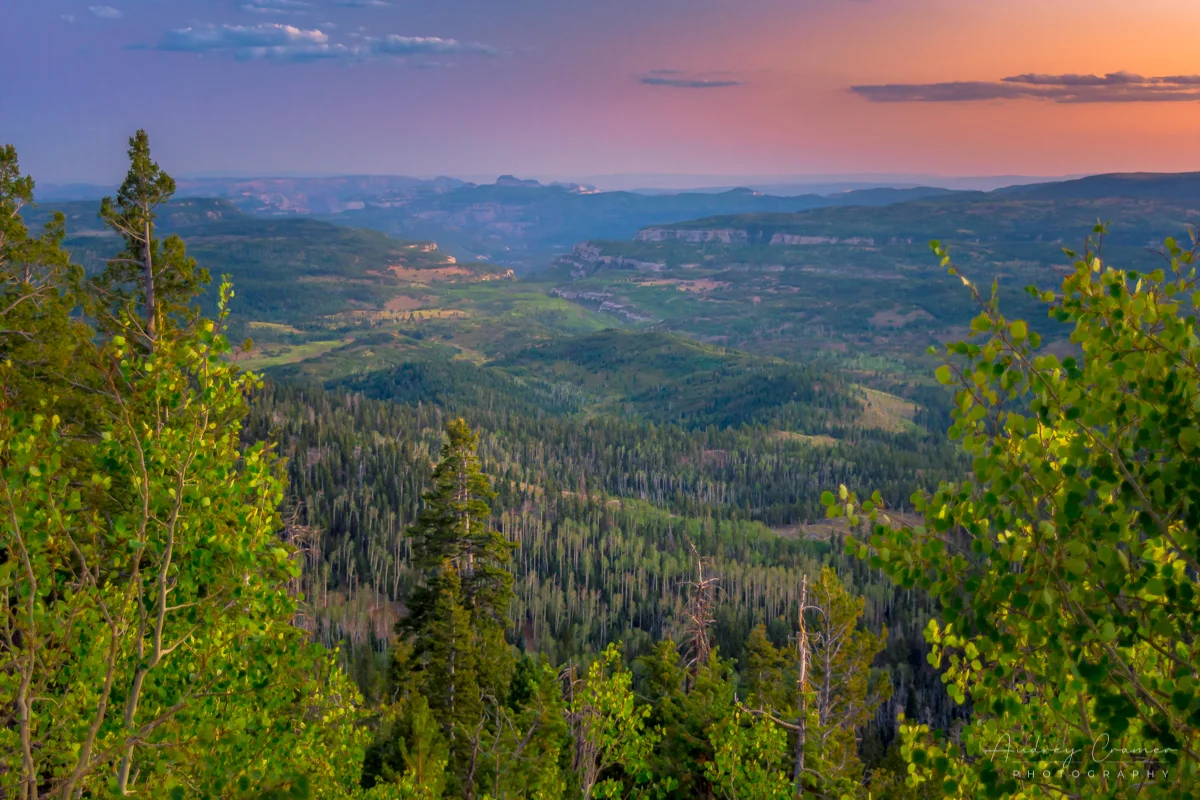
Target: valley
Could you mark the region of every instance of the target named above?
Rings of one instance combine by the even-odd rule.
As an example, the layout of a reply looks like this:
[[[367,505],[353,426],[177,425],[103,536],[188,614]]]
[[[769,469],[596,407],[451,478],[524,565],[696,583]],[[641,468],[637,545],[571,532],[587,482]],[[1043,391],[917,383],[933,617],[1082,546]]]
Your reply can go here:
[[[267,376],[247,418],[246,441],[266,440],[287,459],[286,536],[304,545],[299,590],[310,602],[306,625],[318,642],[343,649],[342,663],[369,705],[386,702],[395,631],[422,579],[407,531],[419,519],[445,430],[460,416],[479,436],[479,465],[495,490],[494,521],[504,540],[517,545],[509,618],[524,650],[557,664],[586,660],[616,640],[630,659],[647,659],[665,641],[687,641],[697,569],[719,576],[720,594],[712,606],[711,645],[745,666],[750,648],[786,645],[799,609],[801,580],[831,566],[847,589],[863,599],[862,625],[886,632],[870,672],[893,688],[859,728],[862,763],[877,772],[896,753],[896,713],[945,729],[968,714],[947,695],[922,632],[940,608],[935,596],[898,588],[845,548],[862,529],[827,516],[825,493],[838,485],[874,487],[896,524],[920,524],[913,493],[972,473],[972,462],[945,438],[953,402],[924,349],[966,334],[976,313],[961,282],[938,265],[925,240],[939,237],[981,287],[995,282],[1005,312],[1027,317],[1052,351],[1071,352],[1064,334],[1021,289],[1050,283],[1066,261],[1064,241],[1087,235],[1090,214],[1120,217],[1104,245],[1109,256],[1140,266],[1156,262],[1146,244],[1193,221],[1193,182],[1147,198],[1145,182],[1110,180],[1099,188],[1034,187],[1023,192],[949,193],[888,204],[674,220],[642,227],[622,240],[587,237],[533,276],[496,261],[460,260],[432,241],[397,238],[384,218],[341,212],[337,224],[294,208],[248,208],[221,198],[182,198],[163,207],[158,220],[212,276],[229,276],[235,292],[228,323],[234,363]],[[25,210],[32,226],[65,212],[65,248],[90,274],[100,273],[121,245],[96,219],[94,203],[75,201]],[[489,217],[457,220],[479,237],[496,231]],[[213,289],[197,298],[202,312],[216,313]],[[383,229],[348,227],[351,218]]]

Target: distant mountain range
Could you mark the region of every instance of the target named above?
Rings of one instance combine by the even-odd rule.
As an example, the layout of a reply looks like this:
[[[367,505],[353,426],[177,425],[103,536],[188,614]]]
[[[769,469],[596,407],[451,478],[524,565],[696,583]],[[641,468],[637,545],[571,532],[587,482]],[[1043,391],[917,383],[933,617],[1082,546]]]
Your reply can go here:
[[[860,236],[919,238],[936,229],[947,215],[966,214],[954,230],[996,227],[1015,212],[1009,201],[1061,200],[1090,201],[1112,197],[1200,205],[1200,173],[1101,175],[1069,180],[1004,186],[985,193],[930,185],[887,186],[836,182],[837,176],[822,184],[760,186],[688,191],[601,191],[588,183],[543,183],[506,174],[488,185],[446,177],[424,179],[401,176],[219,178],[207,177],[179,180],[177,197],[219,197],[252,216],[309,216],[346,226],[375,229],[403,239],[435,240],[448,253],[461,259],[490,261],[526,274],[542,269],[582,240],[630,240],[643,229],[671,224],[677,229],[731,225],[727,217],[790,235],[832,236],[828,229],[842,230],[845,214],[821,217],[806,212],[849,207],[892,207],[887,213],[859,216]],[[113,189],[84,184],[40,188],[38,197],[44,202],[92,201]],[[997,202],[1006,204],[1000,218],[991,218]],[[1027,215],[1017,214],[1010,223],[1024,226]],[[994,181],[1026,179],[1014,176]]]
[[[891,203],[876,203],[887,208],[866,209],[828,206],[791,213],[758,213],[722,215],[645,228],[634,237],[640,241],[678,240],[693,243],[713,242],[787,246],[829,244],[873,246],[901,243],[923,243],[931,239],[956,239],[975,242],[1060,241],[1079,245],[1097,221],[1110,223],[1110,241],[1136,246],[1150,246],[1166,235],[1181,235],[1187,225],[1200,223],[1200,173],[1114,173],[1067,181],[1003,188],[990,192],[950,192]]]
[[[1076,178],[1082,175],[1056,176],[1003,175],[979,176],[949,176],[925,173],[869,173],[790,175],[697,175],[662,173],[626,173],[586,176],[577,179],[582,182],[595,185],[605,190],[624,190],[655,193],[689,191],[696,192],[723,191],[730,188],[745,187],[774,194],[832,193],[854,189],[880,187],[903,188],[923,185],[962,190],[986,191],[1005,186],[1046,182]]]
[[[819,353],[851,360],[879,356],[904,361],[966,328],[975,310],[960,283],[948,276],[928,250],[929,239],[943,239],[963,268],[985,288],[997,281],[1006,313],[1027,318],[1040,332],[1046,313],[1021,290],[1027,285],[1053,286],[1064,246],[1077,248],[1098,219],[1112,223],[1105,258],[1128,268],[1154,268],[1161,260],[1147,248],[1169,235],[1185,239],[1187,225],[1200,223],[1200,174],[1107,175],[984,192],[961,192],[932,187],[862,189],[827,195],[775,196],[749,190],[661,195],[596,191],[585,185],[548,186],[510,176],[484,186],[444,179],[292,178],[184,183],[185,190],[226,192],[230,198],[182,196],[159,210],[161,231],[183,234],[192,255],[215,276],[232,274],[237,292],[235,330],[258,341],[252,364],[309,371],[317,378],[387,369],[427,355],[478,362],[507,358],[504,369],[520,380],[547,381],[570,361],[607,353],[612,337],[586,340],[587,349],[515,357],[529,347],[610,327],[673,334],[767,356],[806,360]],[[30,225],[41,225],[56,208],[68,216],[68,246],[77,262],[94,271],[119,248],[119,240],[98,222],[96,200],[53,201],[39,195],[40,205],[22,212]],[[640,382],[621,394],[621,403],[634,403],[646,389]]]
[[[947,275],[929,249],[929,240],[942,240],[967,274],[988,292],[995,279],[1005,313],[1026,319],[1058,347],[1068,347],[1062,332],[1046,322],[1045,308],[1023,291],[1026,286],[1052,287],[1068,260],[1062,248],[1080,250],[1098,220],[1109,225],[1103,251],[1104,259],[1127,269],[1150,270],[1164,263],[1157,252],[1167,235],[1186,242],[1190,227],[1200,226],[1200,173],[1114,174],[984,192],[953,192],[886,204],[829,206],[798,211],[722,215],[648,226],[627,240],[583,240],[538,277],[553,284],[551,294],[609,317],[616,324],[684,334],[713,343],[794,359],[813,352],[888,354],[901,360],[962,333],[976,310],[959,281]]]

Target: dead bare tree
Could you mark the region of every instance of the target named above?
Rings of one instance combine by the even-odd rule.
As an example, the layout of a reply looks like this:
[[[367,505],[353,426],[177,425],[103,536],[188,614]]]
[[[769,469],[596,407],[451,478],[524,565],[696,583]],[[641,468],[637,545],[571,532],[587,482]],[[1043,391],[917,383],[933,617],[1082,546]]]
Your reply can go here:
[[[690,588],[690,599],[686,613],[685,640],[686,644],[685,661],[689,684],[696,671],[707,664],[711,656],[712,649],[709,631],[714,621],[713,616],[716,594],[720,589],[719,578],[711,574],[706,575],[706,559],[700,555],[694,544],[688,538],[688,543],[696,561],[696,579],[685,584]]]
[[[879,636],[858,628],[864,602],[846,591],[831,569],[823,569],[814,591],[810,594],[806,575],[802,580],[795,641],[796,687],[796,717],[786,721],[767,710],[742,707],[747,712],[772,719],[776,724],[795,733],[794,768],[795,797],[803,797],[806,779],[822,791],[827,787],[837,796],[834,786],[861,779],[861,766],[858,762],[856,732],[878,705],[889,697],[892,689],[886,678],[871,682],[871,664],[886,641],[886,630]],[[819,757],[812,764],[806,753],[814,748]]]
[[[309,584],[316,573],[315,569],[321,560],[320,545],[322,533],[319,529],[301,522],[305,516],[302,502],[298,503],[284,512],[283,517],[284,526],[280,536],[283,542],[293,549],[293,559],[297,562],[298,570],[296,575],[289,581],[288,588],[289,595],[294,598],[305,597],[307,602],[297,602],[294,624],[314,637],[317,631],[316,609],[311,606],[314,592]]]

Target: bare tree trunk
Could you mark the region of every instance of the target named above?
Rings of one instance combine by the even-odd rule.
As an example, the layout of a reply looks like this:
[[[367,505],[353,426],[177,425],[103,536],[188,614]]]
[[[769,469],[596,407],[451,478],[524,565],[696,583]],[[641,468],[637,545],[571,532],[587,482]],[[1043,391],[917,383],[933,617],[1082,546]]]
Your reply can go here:
[[[144,226],[144,249],[143,272],[146,312],[146,331],[152,345],[156,337],[156,309],[155,286],[152,255],[152,241],[151,224],[148,219],[148,210],[147,219]]]
[[[799,660],[798,685],[798,701],[797,740],[795,753],[794,776],[795,796],[798,800],[803,797],[803,776],[805,765],[805,751],[807,727],[807,701],[806,697],[808,649],[807,632],[804,617],[804,611],[807,606],[807,575],[802,578],[802,591],[799,615],[799,633],[798,638]]]
[[[472,752],[469,768],[464,787],[465,796],[465,800],[474,800],[474,791],[475,775],[477,770],[480,739],[483,728],[486,721],[486,714],[481,719],[474,733]]]

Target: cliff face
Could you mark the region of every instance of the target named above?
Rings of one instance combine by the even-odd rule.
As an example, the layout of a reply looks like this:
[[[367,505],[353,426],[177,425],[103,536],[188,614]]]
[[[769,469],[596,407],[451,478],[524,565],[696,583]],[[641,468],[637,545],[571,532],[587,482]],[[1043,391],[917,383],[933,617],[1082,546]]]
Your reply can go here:
[[[551,295],[592,307],[600,312],[622,317],[631,322],[651,322],[654,318],[640,313],[624,304],[613,300],[614,294],[610,292],[577,292],[555,288],[550,291]]]
[[[604,255],[600,247],[589,242],[584,242],[575,246],[569,254],[560,258],[559,263],[570,265],[572,277],[581,278],[602,268],[621,269],[629,269],[641,271],[660,272],[666,268],[666,263],[638,260],[622,256]]]
[[[719,243],[726,244],[748,244],[753,240],[760,242],[766,237],[761,231],[752,236],[748,230],[733,228],[665,228],[653,227],[641,230],[635,237],[635,241],[651,242],[678,241],[694,244]],[[825,245],[875,246],[875,238],[867,236],[833,237],[775,232],[767,242],[769,245],[786,246]]]
[[[747,231],[743,230],[724,228],[716,229],[689,229],[647,228],[638,232],[635,237],[635,241],[660,242],[670,240],[677,240],[692,243],[703,243],[720,242],[726,244],[745,243],[750,240]]]
[[[875,240],[871,237],[851,237],[843,238],[824,236],[813,236],[775,233],[768,244],[775,245],[834,245],[838,244],[866,246],[874,246]]]

